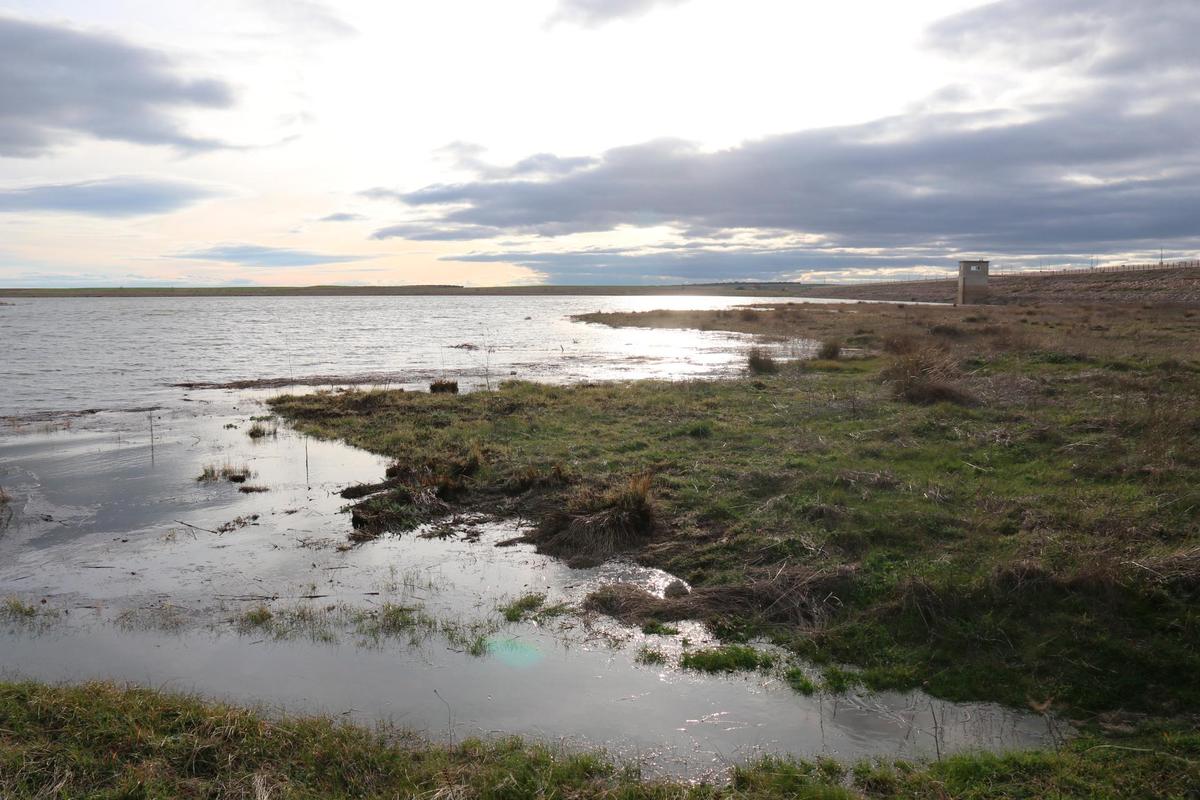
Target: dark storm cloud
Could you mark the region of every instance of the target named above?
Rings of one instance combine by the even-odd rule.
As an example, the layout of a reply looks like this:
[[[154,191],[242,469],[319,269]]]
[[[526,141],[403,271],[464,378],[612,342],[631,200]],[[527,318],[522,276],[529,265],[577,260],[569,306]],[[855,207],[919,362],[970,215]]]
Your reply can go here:
[[[553,22],[561,21],[574,23],[589,27],[601,25],[616,19],[642,15],[656,6],[677,5],[687,0],[559,0],[558,9],[552,19]]]
[[[247,244],[223,244],[207,248],[175,254],[174,258],[228,263],[246,267],[283,268],[305,267],[328,264],[344,263],[363,260],[364,256],[324,254],[285,248],[279,248]]]
[[[70,213],[106,217],[124,217],[168,213],[188,206],[217,194],[213,189],[185,181],[157,178],[118,177],[65,184],[50,184],[4,189],[0,189],[0,212],[49,212]]]
[[[1078,88],[1011,111],[940,112],[941,102],[925,104],[906,114],[862,124],[772,136],[713,153],[682,140],[655,140],[607,151],[595,159],[554,162],[545,154],[530,158],[560,167],[529,174],[477,163],[474,179],[408,191],[376,190],[376,198],[399,200],[424,217],[377,231],[375,238],[466,240],[511,235],[553,236],[666,224],[714,243],[749,229],[777,239],[780,232],[820,237],[821,244],[807,249],[733,253],[722,249],[672,254],[497,252],[468,258],[524,264],[565,280],[575,275],[703,277],[766,276],[792,270],[847,263],[844,250],[920,248],[920,264],[940,264],[965,253],[1016,257],[1031,254],[1126,253],[1195,246],[1200,207],[1200,50],[1200,3],[1190,0],[1160,0],[1135,4],[1114,0],[1004,0],[946,19],[929,29],[929,46],[963,59],[981,57],[1020,66],[1022,77],[1057,68],[1073,78]],[[951,100],[971,93],[956,84],[943,92]],[[464,148],[459,159],[478,161],[479,151]]]
[[[621,225],[672,225],[713,229],[759,228],[821,234],[840,246],[875,247],[945,241],[961,249],[1012,250],[1076,246],[1082,242],[1156,241],[1192,233],[1200,207],[1200,166],[1193,132],[1200,119],[1200,105],[1179,105],[1149,121],[1142,115],[1113,115],[1103,104],[1053,113],[1031,121],[1007,122],[977,115],[940,115],[887,120],[866,125],[776,136],[718,152],[706,152],[679,141],[656,141],[606,152],[596,165],[550,180],[498,180],[431,186],[401,196],[411,206],[441,211],[434,224],[399,226],[393,233],[420,238],[480,238],[515,233],[547,236],[609,230]]]
[[[0,16],[0,156],[29,157],[39,155],[77,135],[197,150],[219,147],[222,143],[186,133],[172,114],[185,108],[224,108],[233,102],[230,88],[218,80],[181,77],[175,71],[175,64],[162,53],[133,44],[112,35]]]
[[[484,253],[445,257],[446,261],[484,263],[510,263],[530,268],[544,275],[550,283],[567,284],[709,282],[726,280],[733,276],[745,280],[773,280],[785,275],[803,272],[838,272],[850,269],[909,270],[919,267],[952,267],[955,262],[941,254],[910,252],[884,256],[826,252],[818,249],[791,248],[763,249],[746,248],[718,249],[703,247],[682,247],[673,251],[640,252],[622,248],[594,249],[570,252]]]

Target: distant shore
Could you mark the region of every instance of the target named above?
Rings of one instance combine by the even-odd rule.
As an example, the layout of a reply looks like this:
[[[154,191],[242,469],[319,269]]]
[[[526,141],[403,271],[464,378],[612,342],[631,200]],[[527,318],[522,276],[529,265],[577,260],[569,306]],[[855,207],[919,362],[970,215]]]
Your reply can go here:
[[[728,283],[661,285],[558,285],[471,287],[451,285],[371,286],[342,286],[336,285],[293,287],[248,286],[244,287],[157,287],[67,288],[0,288],[0,297],[15,298],[88,297],[173,297],[300,296],[562,296],[583,295],[606,296],[657,296],[668,295],[772,297],[811,296],[820,285],[783,282],[740,282]]]
[[[272,287],[264,286],[218,287],[0,288],[0,298],[120,297],[355,296],[706,296],[834,299],[897,302],[954,303],[956,279],[947,279],[847,284],[752,281],[662,285],[558,285],[471,287],[453,285]],[[992,276],[989,288],[990,304],[1057,303],[1123,303],[1200,306],[1200,270],[1194,261],[1155,269],[1103,270],[1068,273],[1018,273]]]

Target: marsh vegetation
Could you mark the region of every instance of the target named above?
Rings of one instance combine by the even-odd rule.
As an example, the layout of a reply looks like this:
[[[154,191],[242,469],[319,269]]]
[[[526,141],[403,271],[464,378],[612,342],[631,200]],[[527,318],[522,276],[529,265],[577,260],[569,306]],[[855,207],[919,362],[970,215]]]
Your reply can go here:
[[[66,687],[26,683],[0,683],[0,713],[5,729],[0,741],[0,795],[17,800],[47,797],[47,786],[63,797],[287,797],[310,798],[477,797],[482,798],[569,797],[581,800],[844,800],[884,798],[997,800],[1022,797],[1186,797],[1200,779],[1200,736],[1193,730],[1154,724],[1136,734],[1117,734],[1115,740],[1084,736],[1055,751],[1002,755],[977,754],[948,757],[926,766],[888,759],[845,766],[827,757],[809,761],[768,758],[733,768],[713,782],[683,783],[644,779],[635,768],[624,768],[598,753],[572,753],[514,738],[435,745],[396,728],[370,730],[328,718],[270,717],[260,712],[157,691],[95,683]]]
[[[803,336],[845,343],[838,358],[780,362],[778,372],[738,380],[557,386],[509,383],[492,392],[453,396],[397,392],[343,392],[279,398],[273,408],[310,434],[344,439],[395,459],[385,481],[364,494],[354,512],[372,537],[465,509],[530,520],[529,541],[576,564],[594,563],[617,552],[683,577],[695,588],[683,597],[662,598],[627,585],[602,589],[585,604],[636,626],[698,618],[731,644],[760,636],[838,675],[832,683],[887,688],[924,687],[938,696],[1050,707],[1078,716],[1121,710],[1174,714],[1200,704],[1200,631],[1190,610],[1200,585],[1199,450],[1191,446],[1200,430],[1200,320],[1184,309],[810,307],[784,306],[747,315],[720,311],[614,315],[612,323],[724,327],[786,340]]]
[[[232,483],[243,484],[256,474],[245,464],[237,465],[226,463],[221,465],[213,464],[205,465],[196,480],[202,483],[212,483],[224,480]]]

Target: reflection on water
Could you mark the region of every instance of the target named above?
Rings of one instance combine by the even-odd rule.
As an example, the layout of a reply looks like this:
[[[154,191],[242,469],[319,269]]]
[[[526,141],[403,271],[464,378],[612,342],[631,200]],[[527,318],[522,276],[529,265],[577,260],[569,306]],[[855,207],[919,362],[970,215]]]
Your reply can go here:
[[[89,298],[24,300],[0,312],[0,337],[6,352],[0,371],[0,416],[28,415],[35,412],[144,407],[168,401],[177,394],[166,387],[181,382],[221,383],[244,379],[389,374],[399,383],[419,383],[447,373],[472,384],[519,378],[560,381],[697,375],[722,366],[743,337],[731,334],[611,328],[570,322],[569,315],[604,310],[646,310],[656,308],[724,308],[756,298],[665,297],[371,297]]]
[[[482,339],[482,326],[517,317],[504,364],[531,364],[578,338],[541,376],[560,380],[582,375],[692,374],[726,362],[739,343],[719,336],[618,331],[564,322],[564,315],[605,305],[661,307],[665,298],[509,298],[503,312],[463,312],[457,329],[434,313],[415,317],[420,304],[460,298],[275,298],[274,324],[285,325],[284,308],[309,312],[304,331],[285,344],[262,319],[237,316],[264,301],[243,298],[218,314],[230,328],[220,336],[210,323],[187,318],[178,300],[101,301],[106,310],[88,312],[98,331],[124,329],[123,339],[71,348],[41,320],[47,342],[23,342],[15,368],[31,381],[2,398],[7,407],[78,407],[84,405],[145,405],[142,393],[153,387],[157,412],[99,414],[76,421],[72,429],[41,433],[35,425],[0,436],[0,482],[11,495],[13,520],[0,533],[0,597],[14,594],[50,611],[40,624],[0,623],[0,673],[56,680],[114,678],[300,711],[323,711],[367,721],[387,719],[437,737],[511,732],[582,746],[605,746],[621,757],[643,760],[652,772],[698,776],[758,753],[930,756],[973,747],[1003,749],[1042,745],[1054,738],[1045,718],[984,704],[946,704],[919,693],[801,697],[768,673],[716,678],[636,663],[636,652],[647,643],[676,657],[686,636],[695,646],[707,640],[702,626],[685,622],[678,637],[655,636],[571,614],[506,624],[497,607],[529,592],[545,593],[548,603],[576,602],[600,583],[622,580],[661,590],[671,576],[627,563],[575,571],[524,546],[494,547],[516,533],[512,525],[465,519],[445,541],[406,534],[347,550],[348,521],[337,493],[346,484],[377,480],[385,468],[382,459],[337,443],[312,440],[285,429],[255,442],[246,434],[252,416],[264,414],[263,392],[191,391],[158,387],[176,378],[225,379],[272,372],[264,353],[293,353],[296,373],[427,366],[432,359],[478,358],[479,351],[452,351],[443,344]],[[397,604],[423,614],[423,635],[371,638],[351,620]],[[296,636],[238,623],[259,606],[310,621]],[[263,493],[243,493],[235,483],[195,480],[208,465],[246,467]],[[152,330],[155,318],[171,331],[158,353],[126,339]],[[339,314],[349,314],[352,333],[341,339],[330,329]],[[479,649],[464,644],[463,630],[484,637]],[[634,353],[649,353],[656,361],[628,363]],[[371,306],[387,320],[358,318]],[[204,326],[190,339],[187,324]],[[540,313],[536,327],[522,317]]]

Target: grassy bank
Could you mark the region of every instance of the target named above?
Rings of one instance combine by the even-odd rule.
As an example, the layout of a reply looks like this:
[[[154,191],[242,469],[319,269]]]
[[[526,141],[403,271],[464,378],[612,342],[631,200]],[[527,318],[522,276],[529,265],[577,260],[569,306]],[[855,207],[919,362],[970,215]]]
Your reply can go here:
[[[884,761],[847,767],[825,759],[815,763],[771,759],[731,770],[728,783],[692,785],[641,779],[635,770],[621,769],[601,753],[572,754],[515,739],[437,746],[395,730],[369,730],[320,718],[271,719],[252,711],[158,692],[95,684],[64,688],[28,683],[0,683],[0,796],[14,800],[50,797],[129,798],[323,798],[509,798],[737,799],[976,798],[1092,797],[1097,798],[1187,797],[1200,780],[1200,735],[1177,728],[1148,727],[1111,741],[1082,737],[1060,751],[1006,756],[961,756],[926,765]]]
[[[784,365],[777,373],[724,381],[555,387],[516,383],[494,392],[458,396],[395,392],[353,392],[280,398],[274,408],[310,434],[342,438],[395,459],[387,481],[352,491],[357,540],[364,540],[465,509],[526,517],[533,522],[529,538],[541,549],[583,566],[620,551],[685,578],[694,588],[690,594],[663,600],[623,586],[592,595],[588,606],[638,625],[696,617],[733,642],[762,634],[817,664],[854,666],[847,680],[877,688],[921,686],[940,696],[1063,710],[1078,718],[1123,711],[1173,715],[1200,709],[1200,619],[1195,612],[1200,583],[1200,369],[1193,360],[1200,321],[1182,312],[1162,312],[1151,329],[1138,310],[1098,317],[1064,312],[894,309],[830,312],[823,331],[862,351],[862,358]],[[814,329],[813,310],[710,312],[710,325],[756,326],[774,336]]]

